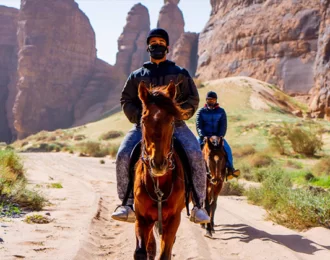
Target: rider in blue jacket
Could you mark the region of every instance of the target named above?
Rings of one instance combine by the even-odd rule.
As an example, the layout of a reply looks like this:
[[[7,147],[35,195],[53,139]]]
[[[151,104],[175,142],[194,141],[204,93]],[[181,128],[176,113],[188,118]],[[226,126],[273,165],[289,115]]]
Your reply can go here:
[[[196,124],[197,132],[199,136],[199,141],[202,149],[204,144],[204,137],[217,136],[225,137],[227,129],[227,118],[225,110],[218,105],[217,100],[217,94],[212,91],[207,93],[206,99],[206,103],[204,107],[199,109],[197,113],[196,120]],[[227,155],[227,160],[228,176],[239,177],[240,171],[234,169],[232,152],[230,147],[226,140],[224,140],[224,148]]]

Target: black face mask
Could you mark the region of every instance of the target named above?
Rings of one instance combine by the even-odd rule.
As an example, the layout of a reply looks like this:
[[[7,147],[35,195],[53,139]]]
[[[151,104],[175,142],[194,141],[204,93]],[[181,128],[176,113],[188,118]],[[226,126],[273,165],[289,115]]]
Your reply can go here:
[[[209,109],[214,109],[217,104],[215,101],[215,103],[211,102],[206,102],[207,105]]]
[[[148,51],[153,59],[159,60],[164,58],[168,49],[167,48],[166,46],[157,44],[153,44],[155,45],[149,45],[148,50]]]

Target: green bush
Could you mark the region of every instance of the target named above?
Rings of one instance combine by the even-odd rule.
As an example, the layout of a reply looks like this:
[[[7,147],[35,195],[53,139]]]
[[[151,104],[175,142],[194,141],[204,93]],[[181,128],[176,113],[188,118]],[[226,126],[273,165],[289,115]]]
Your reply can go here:
[[[251,145],[244,145],[246,146],[233,147],[233,155],[235,158],[239,158],[246,157],[246,156],[255,154],[256,152],[255,148]]]
[[[97,142],[91,141],[87,141],[89,142],[82,143],[78,145],[78,148],[81,153],[82,156],[101,157],[107,156],[108,155],[112,157],[115,157],[117,153],[119,146],[118,144],[104,144]]]
[[[307,156],[314,156],[317,152],[321,150],[323,145],[322,138],[322,134],[318,125],[313,125],[310,123],[307,127],[302,124],[290,124],[284,123],[284,126],[274,126],[269,130],[270,138],[269,140],[271,148],[277,151],[281,154],[286,154],[286,148],[291,145],[293,151],[299,154]]]
[[[283,138],[284,137],[278,136],[277,135],[269,138],[269,141],[271,149],[277,152],[282,155],[286,154],[285,142]]]
[[[308,130],[301,128],[294,127],[292,130],[290,127],[287,127],[287,137],[290,142],[291,142],[293,150],[299,154],[303,154],[307,156],[314,156],[318,151],[322,149],[323,144],[322,140],[322,136],[315,131],[314,131],[310,129]]]
[[[318,163],[313,167],[313,173],[315,173],[317,175],[322,175],[322,174],[330,176],[330,156],[327,156],[327,157],[320,159]]]
[[[264,177],[265,177],[260,188],[251,188],[245,192],[249,201],[262,206],[268,210],[269,216],[273,221],[291,228],[302,229],[319,226],[330,228],[330,193],[326,192],[315,194],[314,192],[304,189],[293,189],[291,181],[288,174],[281,169],[277,169],[273,166]]]
[[[26,179],[24,175],[24,169],[20,159],[18,155],[13,151],[0,151],[0,204],[6,204],[15,203],[22,207],[33,210],[40,210],[46,204],[46,199],[41,195],[38,192],[29,190],[26,187]]]
[[[273,163],[273,159],[268,155],[260,152],[255,154],[251,157],[250,162],[251,167],[254,167],[259,168],[268,166],[272,164]]]
[[[105,133],[102,134],[99,139],[102,140],[107,140],[114,139],[120,137],[124,135],[123,132],[119,131],[118,131],[113,130],[109,131]]]

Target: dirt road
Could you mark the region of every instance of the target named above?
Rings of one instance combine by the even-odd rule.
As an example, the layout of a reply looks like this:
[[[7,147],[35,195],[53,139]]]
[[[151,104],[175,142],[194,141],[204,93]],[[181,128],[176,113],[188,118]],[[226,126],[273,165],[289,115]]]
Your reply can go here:
[[[82,158],[75,155],[57,153],[37,154],[22,154],[28,178],[32,187],[38,184],[49,199],[51,203],[41,214],[49,213],[54,221],[48,224],[27,224],[20,220],[6,221],[0,220],[0,238],[4,240],[0,245],[0,259],[33,259],[52,260],[114,259],[123,260],[132,258],[135,245],[134,224],[117,222],[110,219],[110,215],[118,203],[116,193],[115,162],[105,158],[105,164],[100,164],[100,159],[92,158]],[[179,229],[173,251],[173,259],[184,260],[200,259],[213,260],[232,260],[237,259],[250,260],[266,260],[301,259],[330,260],[330,230],[319,228],[313,229],[303,233],[293,231],[265,220],[265,211],[257,206],[249,205],[243,197],[220,197],[216,220],[216,231],[212,240],[204,237],[204,231],[199,226],[189,222],[184,211],[182,215],[183,220]],[[48,183],[60,182],[64,188],[60,189],[47,188]]]

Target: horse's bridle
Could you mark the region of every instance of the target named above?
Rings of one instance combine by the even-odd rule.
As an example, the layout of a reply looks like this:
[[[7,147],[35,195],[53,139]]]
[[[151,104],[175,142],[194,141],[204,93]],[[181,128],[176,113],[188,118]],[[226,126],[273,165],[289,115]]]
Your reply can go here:
[[[169,152],[165,158],[165,162],[164,165],[166,163],[168,167],[167,166],[167,170],[174,170],[175,168],[174,159],[173,161],[174,149],[174,143],[173,139],[174,129],[174,121],[172,121],[172,132],[171,147]],[[147,153],[146,148],[145,150],[146,145],[145,145],[144,141],[142,141],[142,145],[141,158],[142,161],[146,166],[151,177],[155,177],[153,176],[152,175],[152,169],[153,159],[150,159],[150,157]]]
[[[156,200],[150,193],[147,187],[147,185],[145,182],[145,189],[150,199],[156,202],[157,202],[158,214],[158,226],[159,230],[158,231],[161,236],[163,232],[162,219],[162,202],[166,202],[171,195],[173,190],[174,183],[172,181],[171,188],[171,189],[167,197],[163,199],[164,194],[159,187],[159,177],[154,178],[156,177],[152,174],[152,163],[153,163],[146,151],[144,140],[142,143],[141,159],[143,163],[147,168],[148,173],[152,180],[154,189],[154,193],[156,194],[157,198]],[[168,170],[173,170],[175,169],[175,165],[173,157],[174,153],[174,143],[173,139],[174,129],[174,121],[171,122],[172,126],[172,131],[171,146],[170,150],[165,159],[165,161],[168,165],[167,171]]]
[[[212,149],[210,149],[209,161],[211,157],[217,156],[219,155],[212,155],[212,152],[219,151],[220,151],[225,148],[223,148],[224,144],[224,139],[221,137],[219,144],[219,145],[216,146],[212,144]],[[222,178],[221,174],[220,177],[214,178],[209,178],[208,181],[209,181],[211,185],[217,185],[219,181],[223,181]]]

